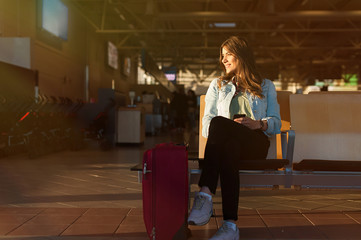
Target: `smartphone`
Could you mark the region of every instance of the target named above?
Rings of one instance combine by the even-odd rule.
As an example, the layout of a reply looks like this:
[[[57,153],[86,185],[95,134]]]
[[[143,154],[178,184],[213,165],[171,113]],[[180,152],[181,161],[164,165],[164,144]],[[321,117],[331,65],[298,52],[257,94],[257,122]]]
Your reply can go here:
[[[246,114],[234,114],[233,119],[244,117],[246,117]]]

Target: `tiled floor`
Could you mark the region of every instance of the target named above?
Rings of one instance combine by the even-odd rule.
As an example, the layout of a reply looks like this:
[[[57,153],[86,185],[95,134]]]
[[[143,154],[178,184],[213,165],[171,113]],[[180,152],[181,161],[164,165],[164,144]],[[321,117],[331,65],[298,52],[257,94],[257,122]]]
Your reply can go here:
[[[0,239],[34,240],[57,239],[95,239],[100,240],[117,239],[142,240],[147,239],[143,222],[141,184],[137,182],[137,173],[129,171],[130,167],[142,160],[143,151],[157,143],[167,141],[182,142],[183,136],[174,134],[167,136],[148,137],[142,146],[119,146],[111,151],[102,152],[91,140],[85,149],[76,152],[68,151],[52,154],[36,159],[28,159],[24,154],[0,159]],[[361,190],[306,190],[298,191],[291,189],[272,190],[268,189],[241,189],[240,198],[238,226],[241,234],[241,239],[361,239]],[[218,194],[214,200],[215,215],[206,226],[190,226],[192,236],[190,240],[207,239],[215,233],[222,220],[221,200]],[[196,137],[186,134],[183,138],[196,141]],[[198,188],[192,185],[192,193]]]

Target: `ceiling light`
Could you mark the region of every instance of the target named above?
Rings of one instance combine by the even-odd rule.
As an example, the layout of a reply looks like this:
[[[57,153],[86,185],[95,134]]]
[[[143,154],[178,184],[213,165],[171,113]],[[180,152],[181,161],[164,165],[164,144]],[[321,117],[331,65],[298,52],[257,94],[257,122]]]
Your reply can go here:
[[[301,3],[302,6],[306,4],[308,1],[309,0],[303,0]]]
[[[278,30],[279,29],[283,29],[285,25],[284,23],[281,23],[277,25]]]
[[[236,27],[236,23],[232,22],[228,22],[230,23],[214,23],[209,25],[211,25],[218,28],[232,28]]]
[[[125,20],[125,18],[123,14],[119,14],[119,16],[124,22]]]
[[[154,0],[148,0],[146,6],[146,10],[145,14],[148,15],[152,15],[154,14],[154,10],[155,6]]]
[[[115,11],[123,21],[125,21],[125,17],[124,16],[120,11],[119,9],[115,7],[114,9]]]
[[[276,36],[278,34],[275,32],[271,32],[270,35],[272,37]]]

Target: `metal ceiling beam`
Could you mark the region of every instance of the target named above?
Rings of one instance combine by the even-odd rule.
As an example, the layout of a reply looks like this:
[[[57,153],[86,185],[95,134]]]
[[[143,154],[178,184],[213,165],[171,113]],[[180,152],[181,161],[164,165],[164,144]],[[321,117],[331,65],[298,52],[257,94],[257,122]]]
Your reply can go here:
[[[264,59],[256,60],[256,63],[260,65],[267,64],[271,64],[269,63],[276,64],[299,65],[303,66],[306,64],[327,64],[325,63],[333,64],[337,64],[341,63],[345,64],[352,63],[357,63],[360,61],[353,59],[340,59],[336,58],[328,59],[315,59],[311,60],[307,59],[295,60],[290,58],[288,59],[281,59],[277,60],[273,59]],[[201,64],[195,63],[191,61],[183,61],[182,64],[195,69],[198,69],[202,67],[205,69],[214,69],[219,67],[219,64],[217,60],[213,63],[207,63]],[[164,61],[161,63],[165,64],[167,63],[171,65],[172,61]],[[162,61],[158,61],[156,62],[160,62]]]
[[[136,14],[131,10],[129,9],[128,8],[125,4],[121,3],[120,5],[123,9],[124,10],[128,13],[133,17],[134,17],[135,20],[143,26],[143,27],[148,28],[148,25]]]
[[[102,14],[101,29],[104,29],[106,15],[107,1],[108,0],[104,0],[103,10]]]
[[[361,16],[361,10],[341,11],[314,10],[313,10],[311,11],[302,11],[280,12],[276,12],[272,14],[263,14],[244,12],[211,12],[213,11],[205,12],[187,12],[179,13],[177,12],[161,13],[156,16],[157,19],[162,20],[166,19],[169,20],[199,19],[204,20],[204,19],[218,21],[218,19],[234,21],[238,19],[247,19],[251,18],[256,19],[259,21],[279,20],[283,18],[291,18],[319,20],[339,20],[339,18],[352,19],[354,18],[359,19]]]
[[[286,46],[265,46],[253,47],[254,51],[269,50],[298,50],[296,51],[303,50],[318,50],[327,49],[348,50],[361,50],[361,46],[342,46],[344,47],[338,46],[328,46],[322,45],[324,46],[302,46],[295,48],[296,47]],[[214,51],[214,50],[218,51],[219,50],[219,46],[210,46],[206,47],[198,46],[192,47],[194,46],[178,46],[174,48],[176,48],[186,50],[210,50]],[[119,47],[119,49],[128,50],[138,50],[142,49],[145,47],[137,46],[121,46],[123,47]],[[147,50],[152,50],[161,48],[161,46],[149,47],[150,46],[144,48],[146,49]]]
[[[81,16],[97,31],[100,30],[98,26],[83,12],[84,10],[78,3],[74,2],[73,1],[73,5],[74,7]]]
[[[272,29],[238,29],[232,28],[230,29],[219,28],[215,29],[125,29],[103,30],[96,30],[97,33],[114,34],[118,34],[141,33],[204,33],[202,32],[209,33],[223,33],[221,32],[228,33],[255,33],[260,32],[258,33],[277,32],[291,32],[310,33],[308,32],[317,33],[321,33],[344,32],[360,32],[361,28],[319,28],[311,29],[313,28],[293,29],[276,29],[278,28]]]
[[[192,3],[196,2],[199,3],[203,3],[208,1],[213,2],[221,2],[226,1],[227,3],[227,0],[157,0],[157,2],[162,3],[167,3],[171,2],[171,3],[175,2],[183,4]],[[111,4],[118,5],[116,4],[121,4],[122,1],[124,2],[125,0],[110,0]],[[148,0],[128,0],[129,2],[136,3],[143,3],[147,1]],[[237,0],[235,1],[242,2],[251,2],[255,0]],[[74,0],[77,1],[84,1],[82,2],[91,1],[89,0]],[[99,0],[91,0],[94,1],[101,1]]]

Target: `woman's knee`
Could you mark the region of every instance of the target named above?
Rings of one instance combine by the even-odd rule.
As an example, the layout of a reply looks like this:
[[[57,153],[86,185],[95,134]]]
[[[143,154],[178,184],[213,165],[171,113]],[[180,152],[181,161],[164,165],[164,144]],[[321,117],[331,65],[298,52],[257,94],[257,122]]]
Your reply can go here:
[[[217,116],[213,118],[212,119],[210,123],[209,130],[210,133],[217,130],[222,129],[222,125],[223,127],[229,119],[219,116]]]
[[[210,123],[210,125],[218,125],[224,123],[225,121],[229,121],[230,120],[226,118],[221,116],[215,116],[217,117],[213,117]]]
[[[241,131],[243,132],[244,130],[248,131],[250,130],[246,127],[230,119],[220,116],[216,116],[211,120],[209,128],[209,136],[214,135],[212,134],[218,135],[227,136],[227,138],[234,135],[235,132],[239,133]]]

